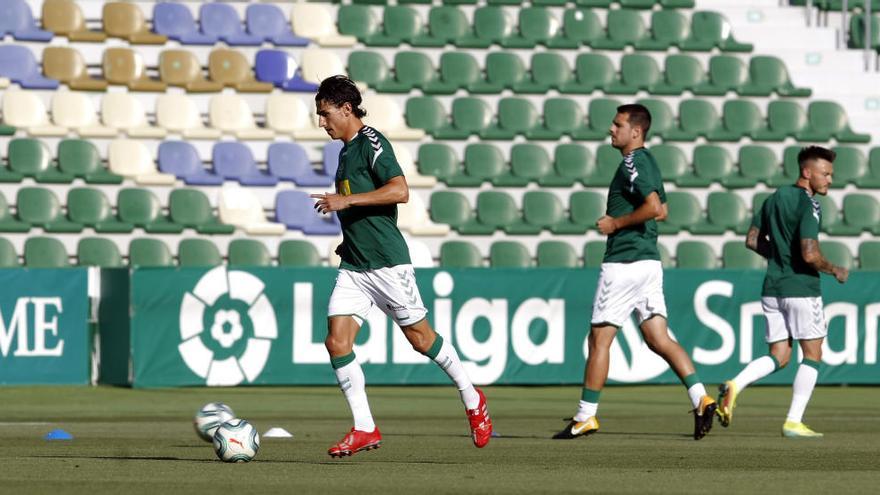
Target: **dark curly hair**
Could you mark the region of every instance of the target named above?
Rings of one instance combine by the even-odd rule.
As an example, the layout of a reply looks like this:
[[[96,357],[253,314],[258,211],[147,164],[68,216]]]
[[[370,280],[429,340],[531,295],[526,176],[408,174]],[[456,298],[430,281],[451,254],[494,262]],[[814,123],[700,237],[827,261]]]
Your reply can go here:
[[[342,75],[335,75],[326,78],[322,81],[315,97],[316,104],[323,100],[332,104],[338,108],[346,102],[351,104],[353,114],[358,118],[362,118],[366,116],[366,111],[360,107],[362,101],[362,97],[359,90],[354,82],[346,76]]]

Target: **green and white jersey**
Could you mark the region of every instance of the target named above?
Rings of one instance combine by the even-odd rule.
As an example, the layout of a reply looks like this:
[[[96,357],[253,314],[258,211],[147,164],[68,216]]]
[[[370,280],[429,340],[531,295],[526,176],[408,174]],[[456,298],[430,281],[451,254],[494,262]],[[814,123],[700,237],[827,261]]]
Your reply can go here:
[[[769,238],[770,254],[762,295],[769,297],[815,297],[821,295],[819,272],[805,262],[801,254],[801,239],[817,239],[822,216],[820,205],[810,195],[805,189],[792,185],[780,188],[763,203],[761,210],[754,215],[752,225],[760,230],[760,235]]]
[[[649,151],[645,148],[637,148],[624,157],[613,178],[608,193],[606,215],[615,218],[629,214],[642,205],[652,192],[658,193],[661,203],[667,203],[666,195],[658,165]],[[604,262],[631,262],[645,260],[661,260],[657,245],[658,230],[656,221],[652,219],[644,223],[618,230],[608,237]]]
[[[342,227],[343,239],[341,254],[341,268],[357,271],[365,271],[411,263],[407,246],[396,224],[397,216],[397,205],[392,204],[376,206],[355,206],[337,212]],[[385,137],[371,127],[363,126],[354,138],[344,145],[340,152],[339,163],[335,178],[337,194],[347,195],[374,191],[395,177],[403,175],[390,144]]]

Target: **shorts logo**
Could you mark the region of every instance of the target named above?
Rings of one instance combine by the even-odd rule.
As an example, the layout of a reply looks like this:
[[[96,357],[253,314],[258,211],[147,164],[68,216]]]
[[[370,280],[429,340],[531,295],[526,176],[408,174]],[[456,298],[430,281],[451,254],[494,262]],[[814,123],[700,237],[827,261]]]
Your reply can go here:
[[[246,381],[251,383],[260,375],[268,359],[272,342],[277,336],[277,323],[274,310],[265,293],[263,282],[253,275],[242,271],[227,271],[223,265],[204,274],[191,292],[185,294],[181,303],[179,325],[182,342],[178,347],[182,359],[192,372],[205,379],[208,386],[234,386]]]

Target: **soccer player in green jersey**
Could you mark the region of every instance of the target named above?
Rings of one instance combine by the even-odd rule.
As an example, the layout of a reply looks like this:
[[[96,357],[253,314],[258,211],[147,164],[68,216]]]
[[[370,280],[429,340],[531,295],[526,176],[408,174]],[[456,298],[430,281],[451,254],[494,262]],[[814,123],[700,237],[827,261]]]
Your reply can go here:
[[[390,144],[382,134],[361,122],[366,113],[361,107],[362,98],[355,84],[345,76],[332,76],[322,81],[315,98],[319,124],[330,137],[344,142],[335,179],[337,192],[311,195],[317,199],[315,208],[322,213],[337,212],[342,227],[343,241],[338,251],[341,257],[340,269],[328,308],[328,333],[325,343],[339,384],[353,414],[354,426],[344,438],[329,449],[329,456],[340,457],[380,447],[381,435],[373,420],[366,395],[364,373],[353,352],[354,339],[372,307],[377,306],[399,326],[415,350],[431,358],[455,382],[465,407],[474,444],[480,449],[490,441],[492,426],[483,392],[473,386],[463,367],[455,348],[433,330],[426,319],[427,311],[420,297],[406,243],[397,227],[397,204],[407,202],[409,195],[407,183]]]
[[[593,304],[590,333],[588,339],[589,354],[586,362],[582,394],[577,412],[567,426],[552,438],[570,439],[596,432],[599,428],[597,412],[600,393],[608,376],[610,348],[618,330],[632,314],[636,313],[641,331],[649,348],[664,359],[686,386],[695,414],[694,438],[698,440],[707,434],[711,428],[716,405],[697,376],[693,363],[681,346],[668,335],[666,307],[663,292],[663,274],[657,243],[657,221],[667,217],[666,195],[659,169],[652,155],[644,146],[645,137],[650,129],[651,117],[647,108],[638,104],[620,105],[610,128],[612,145],[622,153],[623,159],[612,180],[608,193],[606,214],[597,221],[598,230],[609,237]]]
[[[816,194],[826,195],[833,176],[834,151],[816,146],[802,148],[798,156],[800,175],[795,185],[781,187],[764,202],[760,210],[754,214],[746,239],[746,246],[769,260],[760,300],[766,319],[766,340],[769,346],[769,355],[753,360],[734,378],[725,382],[720,388],[718,413],[723,426],[728,426],[732,420],[737,397],[747,386],[785,366],[790,360],[793,340],[799,341],[804,356],[794,380],[792,401],[782,431],[784,437],[819,437],[823,436],[803,424],[802,418],[816,383],[820,364],[822,344],[827,332],[820,286],[820,272],[832,274],[840,284],[848,279],[848,269],[831,264],[820,252],[818,236],[822,215],[819,203],[812,197]]]

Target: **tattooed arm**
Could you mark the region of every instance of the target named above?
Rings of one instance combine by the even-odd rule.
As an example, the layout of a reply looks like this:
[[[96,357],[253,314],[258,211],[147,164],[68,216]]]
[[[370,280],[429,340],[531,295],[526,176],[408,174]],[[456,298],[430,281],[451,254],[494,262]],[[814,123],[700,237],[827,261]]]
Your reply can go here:
[[[819,244],[817,239],[801,239],[801,253],[804,261],[815,269],[820,272],[827,273],[833,275],[839,283],[843,283],[847,280],[849,273],[846,268],[834,265],[826,259],[820,251]]]
[[[768,259],[770,255],[770,245],[765,235],[762,235],[759,228],[753,225],[750,228],[747,234],[746,241],[746,247],[751,250],[754,251],[766,259]]]

